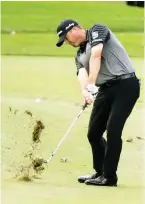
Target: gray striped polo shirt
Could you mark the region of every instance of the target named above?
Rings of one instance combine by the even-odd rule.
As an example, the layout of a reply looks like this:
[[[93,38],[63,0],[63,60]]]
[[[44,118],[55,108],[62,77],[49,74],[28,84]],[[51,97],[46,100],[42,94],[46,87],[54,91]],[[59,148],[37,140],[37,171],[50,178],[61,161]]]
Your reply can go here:
[[[91,48],[96,45],[100,43],[103,43],[103,49],[101,59],[101,65],[96,83],[97,87],[98,86],[119,75],[135,72],[135,70],[129,57],[126,51],[123,47],[119,41],[115,36],[110,29],[109,29],[104,25],[99,24],[95,24],[91,29],[87,30],[86,31],[86,40],[80,47],[75,58],[75,60],[77,68],[77,74],[79,73],[79,69],[84,68],[87,70],[87,71],[89,75],[89,63],[91,52]]]

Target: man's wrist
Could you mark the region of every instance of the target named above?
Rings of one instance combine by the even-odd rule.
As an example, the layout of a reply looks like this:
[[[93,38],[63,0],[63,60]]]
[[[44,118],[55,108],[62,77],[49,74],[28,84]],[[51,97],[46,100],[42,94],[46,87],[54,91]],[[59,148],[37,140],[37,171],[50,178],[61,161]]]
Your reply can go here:
[[[98,89],[95,84],[88,84],[87,87],[87,91],[91,93],[92,95],[97,93],[98,91]]]

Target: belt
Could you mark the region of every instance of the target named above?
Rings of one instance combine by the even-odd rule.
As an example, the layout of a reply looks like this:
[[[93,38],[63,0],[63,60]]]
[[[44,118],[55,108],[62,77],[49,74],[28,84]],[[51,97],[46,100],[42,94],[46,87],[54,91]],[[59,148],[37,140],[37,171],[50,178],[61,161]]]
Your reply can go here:
[[[110,80],[109,80],[103,84],[99,86],[103,88],[111,86],[115,84],[121,80],[128,79],[128,78],[132,78],[136,77],[135,73],[133,72],[134,73],[125,74],[117,76],[114,77],[116,78],[114,78]]]

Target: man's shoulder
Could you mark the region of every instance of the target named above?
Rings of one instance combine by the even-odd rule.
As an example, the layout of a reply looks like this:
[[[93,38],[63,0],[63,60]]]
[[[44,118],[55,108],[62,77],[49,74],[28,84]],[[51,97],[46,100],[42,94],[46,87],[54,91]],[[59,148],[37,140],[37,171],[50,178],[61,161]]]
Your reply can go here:
[[[89,31],[92,31],[96,29],[96,30],[105,28],[109,28],[107,26],[103,24],[97,23],[98,24],[94,24],[94,25],[90,27]]]

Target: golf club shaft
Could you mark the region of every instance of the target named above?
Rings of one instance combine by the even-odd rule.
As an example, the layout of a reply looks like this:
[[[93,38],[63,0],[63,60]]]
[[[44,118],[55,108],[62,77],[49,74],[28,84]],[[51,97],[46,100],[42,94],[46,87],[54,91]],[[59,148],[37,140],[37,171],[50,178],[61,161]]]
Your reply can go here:
[[[80,111],[72,123],[63,137],[60,141],[55,149],[52,153],[49,159],[45,161],[45,163],[49,163],[53,157],[60,146],[70,131],[75,124],[78,119],[87,106],[87,104],[85,103]]]

